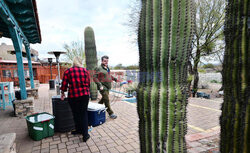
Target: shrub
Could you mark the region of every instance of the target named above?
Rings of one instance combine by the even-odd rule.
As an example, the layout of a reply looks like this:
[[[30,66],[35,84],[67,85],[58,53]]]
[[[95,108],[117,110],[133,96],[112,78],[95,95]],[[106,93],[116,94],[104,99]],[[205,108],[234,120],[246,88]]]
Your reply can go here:
[[[214,68],[215,66],[213,64],[210,63],[206,64],[202,67],[206,69],[207,68]]]
[[[201,73],[206,73],[206,70],[204,69],[198,68],[198,72]]]

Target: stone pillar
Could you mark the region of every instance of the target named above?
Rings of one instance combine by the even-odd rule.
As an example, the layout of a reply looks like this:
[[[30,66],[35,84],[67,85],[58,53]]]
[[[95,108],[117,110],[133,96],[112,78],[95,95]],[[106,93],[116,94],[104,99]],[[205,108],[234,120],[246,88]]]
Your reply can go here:
[[[34,107],[33,103],[34,99],[33,97],[30,97],[24,100],[16,100],[13,102],[14,106],[15,115],[18,117],[24,117],[30,115],[32,115],[34,112]]]
[[[34,99],[39,99],[38,92],[38,88],[35,88],[31,89],[27,89],[27,97],[34,97]]]
[[[38,90],[38,88],[33,88],[35,89],[27,89],[27,97],[34,97],[34,99],[39,99]],[[16,99],[20,100],[20,90],[16,90],[15,95],[16,93]]]

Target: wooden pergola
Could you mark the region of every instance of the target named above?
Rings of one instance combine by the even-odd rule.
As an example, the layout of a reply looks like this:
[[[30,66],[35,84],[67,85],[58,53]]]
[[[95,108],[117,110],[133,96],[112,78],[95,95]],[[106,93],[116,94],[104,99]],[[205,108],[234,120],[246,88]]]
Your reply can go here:
[[[21,91],[21,99],[27,99],[27,94],[26,90],[24,72],[24,68],[22,56],[22,45],[26,46],[25,47],[27,60],[28,60],[29,73],[31,84],[31,88],[34,88],[34,83],[32,65],[30,51],[30,43],[34,44],[37,43],[41,43],[41,36],[39,23],[37,11],[36,0],[0,0],[0,37],[6,37],[12,39],[13,44],[15,49],[17,63],[19,82],[20,87]]]

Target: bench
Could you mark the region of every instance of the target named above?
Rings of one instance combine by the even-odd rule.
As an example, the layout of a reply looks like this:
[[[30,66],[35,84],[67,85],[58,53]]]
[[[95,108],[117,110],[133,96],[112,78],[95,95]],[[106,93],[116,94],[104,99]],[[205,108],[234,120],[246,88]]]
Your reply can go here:
[[[16,153],[16,146],[15,141],[16,137],[16,133],[9,133],[1,135],[0,136],[0,153]]]

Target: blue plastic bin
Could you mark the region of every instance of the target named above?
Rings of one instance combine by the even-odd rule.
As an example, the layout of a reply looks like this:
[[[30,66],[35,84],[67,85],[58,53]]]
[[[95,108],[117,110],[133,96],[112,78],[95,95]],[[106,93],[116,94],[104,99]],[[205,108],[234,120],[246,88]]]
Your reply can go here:
[[[105,106],[100,104],[89,102],[88,109],[88,122],[89,126],[93,126],[94,127],[102,124],[105,123],[106,119],[106,111]]]

